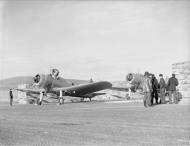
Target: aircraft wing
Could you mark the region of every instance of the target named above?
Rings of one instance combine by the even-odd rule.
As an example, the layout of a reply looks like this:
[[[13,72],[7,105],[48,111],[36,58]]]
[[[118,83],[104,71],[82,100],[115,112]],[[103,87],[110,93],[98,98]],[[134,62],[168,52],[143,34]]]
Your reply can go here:
[[[117,91],[121,91],[128,92],[129,90],[129,88],[121,87],[112,87],[109,89]],[[131,88],[131,92],[136,92],[136,91],[135,87],[131,87],[130,90]]]
[[[112,87],[112,84],[109,82],[105,81],[101,81],[99,82],[90,83],[86,84],[76,85],[68,87],[58,88],[54,88],[52,89],[54,93],[55,91],[56,93],[62,91],[65,95],[72,96],[77,96],[75,97],[80,96],[78,97],[88,94],[102,90],[104,90]]]
[[[109,89],[119,91],[123,91],[128,92],[129,90],[129,88],[126,88],[122,87],[124,88],[120,87],[112,87]]]
[[[26,92],[27,93],[40,94],[41,91],[46,91],[43,89],[25,89],[27,88],[23,89],[16,88],[17,91]]]
[[[93,93],[91,94],[94,98],[94,96],[102,95],[105,95],[107,93]]]
[[[130,88],[132,92],[135,92],[135,86],[132,84],[128,83],[122,86],[118,86],[116,85],[117,86],[113,86],[109,89],[113,90],[120,91],[128,92]]]

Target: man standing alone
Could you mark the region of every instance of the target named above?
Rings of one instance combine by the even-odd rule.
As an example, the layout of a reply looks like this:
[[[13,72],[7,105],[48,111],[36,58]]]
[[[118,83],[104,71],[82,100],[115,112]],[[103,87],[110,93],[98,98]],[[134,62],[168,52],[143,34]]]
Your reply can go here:
[[[169,103],[172,104],[172,98],[173,96],[173,100],[176,105],[178,101],[177,102],[176,91],[176,86],[178,86],[178,84],[179,84],[177,79],[175,78],[175,74],[172,74],[172,75],[171,79],[170,77],[168,82],[167,85],[169,92]]]
[[[165,88],[166,84],[165,86],[165,80],[163,78],[163,74],[161,74],[159,75],[160,79],[159,83],[160,93],[160,100],[162,101],[159,101],[163,104],[165,104]]]
[[[11,88],[9,92],[10,100],[10,106],[12,106],[13,102],[13,95],[12,90]]]

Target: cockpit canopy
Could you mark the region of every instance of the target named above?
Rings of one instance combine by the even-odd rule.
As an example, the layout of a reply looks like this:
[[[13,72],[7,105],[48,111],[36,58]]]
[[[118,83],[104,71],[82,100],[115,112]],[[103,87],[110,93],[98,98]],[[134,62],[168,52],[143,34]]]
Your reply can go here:
[[[51,74],[53,78],[58,78],[59,76],[59,70],[57,69],[51,69],[50,75]]]
[[[39,74],[35,75],[36,76],[32,79],[34,79],[34,83],[39,83],[40,81],[40,75]]]

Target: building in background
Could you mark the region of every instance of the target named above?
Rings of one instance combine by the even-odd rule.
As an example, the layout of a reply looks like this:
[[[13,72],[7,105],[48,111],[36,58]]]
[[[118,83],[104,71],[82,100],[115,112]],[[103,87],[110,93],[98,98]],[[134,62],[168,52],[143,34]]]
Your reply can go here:
[[[190,98],[190,61],[184,61],[186,62],[181,62],[173,64],[172,65],[172,73],[176,74],[176,78],[178,79],[179,83],[179,84],[178,88],[181,93],[182,93],[183,97],[185,97]]]

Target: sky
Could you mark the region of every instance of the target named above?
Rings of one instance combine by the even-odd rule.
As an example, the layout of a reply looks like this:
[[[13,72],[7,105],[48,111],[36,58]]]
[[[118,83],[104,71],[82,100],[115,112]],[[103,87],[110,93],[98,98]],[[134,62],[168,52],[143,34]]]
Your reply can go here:
[[[56,68],[60,70],[60,75],[65,78],[80,79],[108,80],[112,81],[119,80],[125,80],[126,73],[133,72],[143,73],[146,71],[153,72],[157,77],[159,73],[169,76],[172,74],[171,65],[175,63],[189,60],[190,54],[190,1],[165,0],[155,1],[156,0],[132,1],[129,0],[125,1],[111,1],[107,0],[103,1],[93,0],[89,1],[81,0],[76,1],[42,0],[37,1],[27,0],[7,0],[0,2],[0,30],[1,34],[0,39],[0,79],[17,76],[23,76],[34,75],[38,73],[49,73],[50,68]]]

